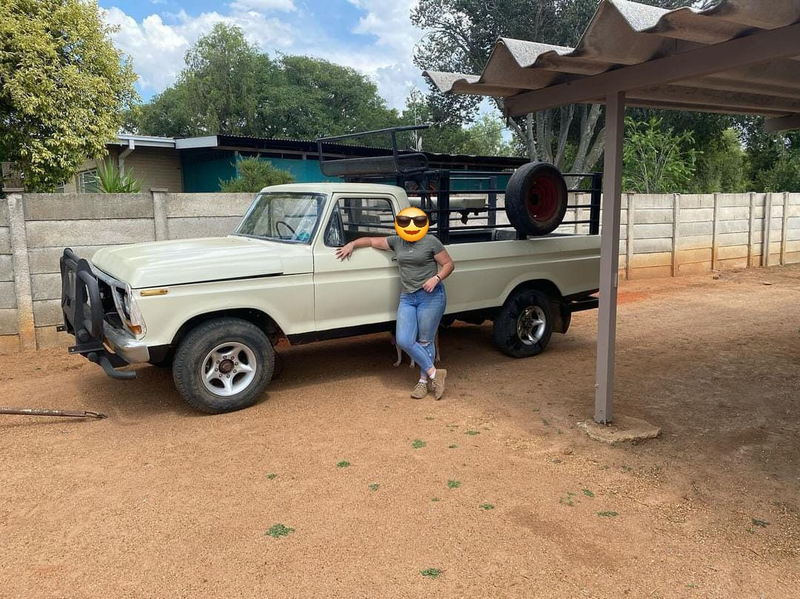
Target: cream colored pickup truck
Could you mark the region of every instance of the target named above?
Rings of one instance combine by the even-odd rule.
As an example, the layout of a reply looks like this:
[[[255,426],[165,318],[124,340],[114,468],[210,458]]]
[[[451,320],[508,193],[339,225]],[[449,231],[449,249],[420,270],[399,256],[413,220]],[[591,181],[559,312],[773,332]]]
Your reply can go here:
[[[76,345],[69,350],[101,365],[113,378],[133,378],[136,372],[118,368],[139,362],[171,366],[177,390],[194,408],[212,414],[244,408],[258,401],[274,374],[276,341],[283,338],[294,344],[393,330],[399,292],[398,270],[391,252],[361,250],[345,263],[335,259],[335,248],[357,237],[392,234],[394,216],[410,204],[405,189],[391,185],[352,183],[286,184],[267,188],[259,193],[234,233],[226,237],[145,243],[102,249],[89,261],[66,249],[61,263],[64,329],[76,336]],[[596,307],[599,263],[599,235],[549,235],[521,240],[513,228],[471,226],[448,231],[448,249],[457,267],[446,283],[448,302],[444,323],[494,321],[494,341],[504,353],[518,357],[536,355],[546,347],[552,332],[566,333],[572,311]]]

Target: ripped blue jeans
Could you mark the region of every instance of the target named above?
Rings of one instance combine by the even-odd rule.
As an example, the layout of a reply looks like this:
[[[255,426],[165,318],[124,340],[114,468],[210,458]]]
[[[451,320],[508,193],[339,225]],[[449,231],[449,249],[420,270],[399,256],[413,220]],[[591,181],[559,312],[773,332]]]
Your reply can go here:
[[[422,376],[427,378],[427,372],[434,366],[435,352],[435,337],[446,306],[446,297],[444,285],[439,283],[430,294],[422,288],[412,293],[401,292],[397,316],[396,331],[396,343],[404,351],[420,366]]]

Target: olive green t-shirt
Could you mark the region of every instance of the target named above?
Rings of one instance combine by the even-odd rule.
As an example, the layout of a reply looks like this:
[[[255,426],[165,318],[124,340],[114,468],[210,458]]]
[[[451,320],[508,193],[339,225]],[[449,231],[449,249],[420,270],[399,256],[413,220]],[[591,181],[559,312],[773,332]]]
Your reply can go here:
[[[416,242],[409,242],[396,235],[390,235],[387,239],[388,246],[395,252],[398,264],[402,291],[408,293],[412,293],[420,289],[427,280],[438,273],[438,264],[433,257],[445,249],[440,240],[432,234],[427,234]]]

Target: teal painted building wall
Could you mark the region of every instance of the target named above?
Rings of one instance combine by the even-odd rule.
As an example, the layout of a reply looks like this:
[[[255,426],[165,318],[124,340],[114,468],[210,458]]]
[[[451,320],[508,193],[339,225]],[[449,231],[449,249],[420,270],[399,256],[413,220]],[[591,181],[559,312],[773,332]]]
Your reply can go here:
[[[220,180],[225,180],[235,177],[237,173],[235,163],[243,158],[232,151],[221,150],[212,152],[184,153],[182,160],[184,191],[189,193],[218,192]],[[261,157],[262,160],[269,161],[273,166],[290,172],[298,183],[329,181],[341,181],[337,178],[327,177],[321,173],[318,159],[303,159],[273,158]]]
[[[228,180],[237,175],[236,162],[243,157],[230,150],[199,151],[182,153],[182,166],[184,191],[188,193],[203,193],[219,191],[220,180]],[[327,181],[342,181],[338,178],[322,175],[318,160],[310,158],[304,160],[300,158],[274,158],[261,156],[261,159],[269,161],[276,167],[290,172],[298,183],[307,183]],[[463,174],[454,169],[450,187],[455,191],[477,191],[491,188],[489,176],[469,176],[468,171]],[[510,173],[497,173],[497,188],[504,189],[507,185]],[[386,183],[393,183],[393,180],[387,179]]]

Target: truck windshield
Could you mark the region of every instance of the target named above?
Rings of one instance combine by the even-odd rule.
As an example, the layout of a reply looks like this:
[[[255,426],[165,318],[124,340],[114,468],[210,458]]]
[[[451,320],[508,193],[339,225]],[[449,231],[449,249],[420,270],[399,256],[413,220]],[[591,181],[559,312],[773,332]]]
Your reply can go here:
[[[246,213],[235,234],[245,236],[284,242],[309,244],[315,232],[324,204],[324,194],[306,193],[268,192],[259,194]]]

